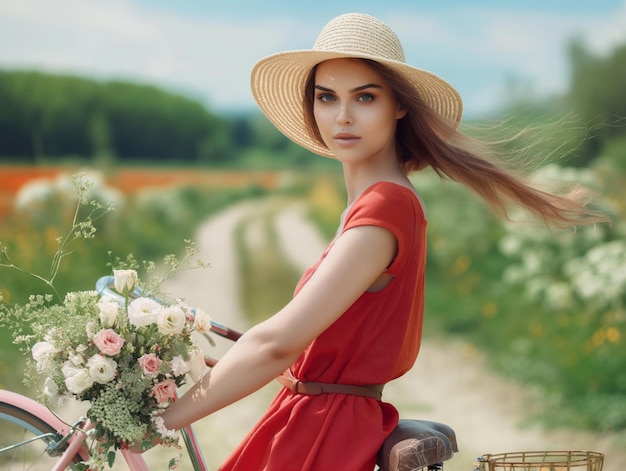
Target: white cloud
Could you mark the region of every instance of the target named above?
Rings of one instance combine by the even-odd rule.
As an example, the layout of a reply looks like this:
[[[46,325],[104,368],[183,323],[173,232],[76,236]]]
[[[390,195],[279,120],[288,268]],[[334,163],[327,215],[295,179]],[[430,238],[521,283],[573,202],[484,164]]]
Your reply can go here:
[[[306,26],[290,21],[287,28],[277,28],[275,22],[230,21],[192,18],[157,12],[136,6],[125,0],[102,2],[91,0],[22,0],[18,2],[0,1],[0,44],[11,45],[0,49],[0,64],[5,67],[30,67],[46,70],[93,75],[104,78],[120,77],[163,84],[191,92],[221,107],[251,105],[252,99],[248,88],[250,68],[259,58],[279,49],[299,31],[306,31]]]
[[[476,112],[492,109],[501,101],[510,81],[514,79],[535,95],[544,96],[566,91],[569,79],[567,45],[575,37],[580,37],[595,53],[607,53],[616,45],[626,43],[626,0],[617,11],[603,15],[581,14],[571,14],[567,12],[513,11],[502,8],[486,9],[474,6],[449,10],[445,16],[417,14],[394,16],[393,23],[405,46],[408,62],[419,67],[423,67],[440,74],[460,90],[465,99],[467,109]]]
[[[306,48],[312,44],[321,26],[304,18],[284,18],[269,15],[259,20],[184,16],[135,4],[130,0],[54,0],[0,0],[0,67],[26,67],[90,75],[105,78],[118,77],[160,84],[190,92],[219,108],[251,106],[252,100],[248,85],[250,69],[259,58],[280,50]],[[578,32],[595,51],[605,52],[618,43],[626,42],[626,0],[620,9],[604,17],[587,14],[576,16],[565,13],[512,12],[502,9],[479,9],[475,6],[427,13],[401,12],[390,13],[386,19],[403,41],[408,63],[434,71],[451,81],[466,97],[468,111],[490,108],[501,97],[502,87],[497,85],[508,75],[514,74],[531,83],[541,93],[561,92],[567,84],[567,67],[564,49],[567,40]]]

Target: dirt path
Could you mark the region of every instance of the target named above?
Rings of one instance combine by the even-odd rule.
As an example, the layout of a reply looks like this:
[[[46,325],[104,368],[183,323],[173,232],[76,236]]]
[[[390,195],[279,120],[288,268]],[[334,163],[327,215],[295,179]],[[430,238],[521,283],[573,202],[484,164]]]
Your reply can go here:
[[[446,471],[470,471],[475,458],[483,453],[492,452],[553,449],[590,449],[606,452],[605,471],[626,470],[626,454],[624,441],[619,445],[614,437],[562,431],[555,432],[520,426],[532,404],[532,397],[518,385],[506,381],[488,371],[483,356],[469,345],[444,339],[425,339],[420,356],[414,368],[402,378],[388,385],[385,390],[385,400],[395,404],[403,417],[433,420],[447,423],[456,430],[461,451],[454,459],[446,463]],[[260,215],[269,202],[262,200],[233,206],[201,226],[195,238],[202,259],[211,263],[211,269],[181,272],[167,284],[168,291],[185,298],[191,305],[200,306],[216,320],[237,329],[245,330],[247,323],[240,313],[233,232],[244,219]],[[278,387],[272,383],[261,391],[230,407],[200,421],[194,426],[209,469],[216,469],[265,409]],[[301,269],[313,263],[324,248],[325,242],[304,218],[301,205],[293,205],[280,213],[276,220],[277,231],[286,255]],[[173,451],[158,449],[145,454],[152,470],[166,469],[163,461]],[[219,356],[229,345],[221,341],[217,348],[207,347],[210,354]],[[183,460],[183,470],[192,468]]]

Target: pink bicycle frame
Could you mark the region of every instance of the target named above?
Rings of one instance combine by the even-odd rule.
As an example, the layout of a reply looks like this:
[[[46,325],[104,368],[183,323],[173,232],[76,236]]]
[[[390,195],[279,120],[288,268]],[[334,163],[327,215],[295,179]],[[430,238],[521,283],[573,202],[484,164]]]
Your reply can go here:
[[[8,404],[12,404],[41,419],[50,425],[63,436],[71,432],[72,427],[64,422],[43,405],[28,397],[6,390],[0,389],[0,400]],[[84,460],[88,459],[88,452],[84,442],[84,437],[87,431],[94,427],[88,418],[80,429],[76,428],[68,441],[68,445],[51,471],[65,471],[77,454]],[[196,438],[191,426],[181,430],[182,435],[195,471],[208,471]],[[121,452],[131,471],[150,471],[141,454],[133,453],[125,448]]]

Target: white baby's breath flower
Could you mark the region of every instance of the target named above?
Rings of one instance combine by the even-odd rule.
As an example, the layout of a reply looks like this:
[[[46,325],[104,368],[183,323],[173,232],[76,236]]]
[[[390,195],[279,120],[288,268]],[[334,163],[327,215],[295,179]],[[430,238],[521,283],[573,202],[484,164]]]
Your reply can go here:
[[[205,313],[202,309],[196,308],[194,320],[194,327],[198,332],[203,333],[209,333],[211,326],[211,319],[209,315]]]
[[[59,334],[59,329],[57,328],[51,328],[44,336],[44,341],[51,342],[52,342],[56,335],[57,337]]]
[[[137,272],[134,270],[113,270],[114,276],[114,284],[115,288],[119,293],[126,294],[132,292],[137,285],[139,280]]]
[[[38,342],[33,345],[31,352],[34,359],[36,363],[36,368],[38,372],[43,372],[51,366],[55,356],[57,352],[57,350],[53,344],[44,340],[43,342]]]
[[[129,304],[128,311],[129,322],[137,327],[142,327],[157,322],[159,316],[164,307],[153,299],[141,297],[134,300]]]
[[[203,375],[206,369],[206,364],[204,360],[204,356],[202,351],[198,348],[194,346],[189,353],[190,357],[189,363],[190,367],[189,375],[194,383],[198,381]]]
[[[104,327],[113,327],[116,323],[119,312],[119,304],[115,298],[108,296],[103,296],[97,304],[99,311],[99,317],[101,322]]]
[[[160,416],[156,415],[152,419],[156,432],[163,438],[176,438],[178,433],[174,430],[167,429],[164,424],[164,419]]]
[[[573,303],[572,289],[569,283],[561,282],[555,283],[548,286],[545,293],[547,304],[553,309],[566,309],[571,307]]]
[[[170,306],[162,310],[157,320],[159,332],[165,335],[172,335],[181,333],[185,327],[186,315],[184,311],[179,306],[173,305],[175,306]]]
[[[62,372],[65,377],[65,383],[68,390],[69,391],[74,394],[79,394],[92,386],[94,382],[89,373],[89,370],[85,368],[77,368],[67,363],[62,368]]]
[[[117,366],[117,362],[110,358],[99,354],[94,354],[87,362],[87,366],[89,369],[89,373],[94,382],[105,384],[115,378]]]
[[[170,368],[174,376],[180,376],[185,374],[190,371],[190,366],[189,362],[185,361],[182,356],[178,355],[173,358],[170,362]]]

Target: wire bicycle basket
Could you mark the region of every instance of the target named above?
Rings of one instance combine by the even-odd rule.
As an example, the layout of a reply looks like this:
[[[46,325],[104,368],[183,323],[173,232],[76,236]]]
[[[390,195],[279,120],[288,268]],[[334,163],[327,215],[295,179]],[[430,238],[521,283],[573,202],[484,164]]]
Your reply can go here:
[[[523,451],[521,452],[513,452],[493,454],[485,454],[478,458],[475,471],[597,471],[601,471],[603,466],[604,454],[596,451]]]

